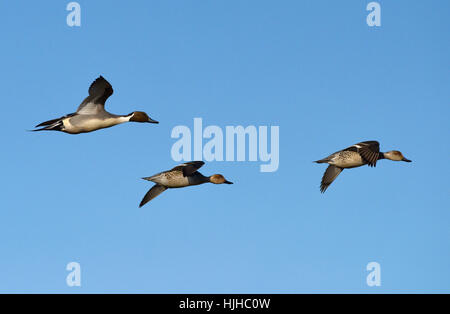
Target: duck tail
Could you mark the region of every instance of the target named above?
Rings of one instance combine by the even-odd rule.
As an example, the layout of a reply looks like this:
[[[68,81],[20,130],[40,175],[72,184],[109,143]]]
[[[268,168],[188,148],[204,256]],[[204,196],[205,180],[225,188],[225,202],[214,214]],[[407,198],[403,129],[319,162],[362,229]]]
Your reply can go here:
[[[327,158],[326,158],[319,160],[313,162],[318,163],[320,164],[321,163],[328,163],[329,161],[329,159]]]
[[[51,121],[44,122],[36,126],[36,127],[45,126],[41,128],[33,130],[31,131],[62,131],[62,129],[63,125],[62,120],[49,120]]]

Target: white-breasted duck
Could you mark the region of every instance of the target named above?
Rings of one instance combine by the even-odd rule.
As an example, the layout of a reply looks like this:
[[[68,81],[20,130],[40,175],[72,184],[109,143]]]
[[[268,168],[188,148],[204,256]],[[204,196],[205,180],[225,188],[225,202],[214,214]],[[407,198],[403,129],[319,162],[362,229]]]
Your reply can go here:
[[[169,188],[179,188],[206,183],[223,184],[234,184],[226,180],[222,174],[215,174],[211,176],[205,176],[200,173],[197,170],[204,165],[204,161],[193,161],[191,162],[187,162],[179,165],[170,170],[159,173],[149,177],[144,177],[143,179],[156,183],[146,194],[138,207],[141,207],[154,198]]]
[[[43,127],[32,131],[41,131],[45,130],[60,131],[71,134],[76,134],[89,132],[127,122],[137,122],[160,123],[152,119],[144,112],[136,111],[126,115],[117,115],[107,112],[104,107],[106,101],[113,93],[113,89],[111,85],[107,80],[100,76],[89,86],[89,94],[79,106],[76,112],[69,114],[57,119],[46,121],[37,125],[36,127]]]
[[[323,194],[329,186],[344,169],[359,167],[367,164],[372,167],[375,167],[378,160],[383,159],[387,159],[397,161],[411,162],[411,160],[405,158],[400,151],[395,150],[384,153],[379,151],[379,142],[375,141],[364,141],[337,152],[334,153],[323,159],[315,161],[317,163],[328,163],[329,165],[324,174],[321,183],[320,190]]]

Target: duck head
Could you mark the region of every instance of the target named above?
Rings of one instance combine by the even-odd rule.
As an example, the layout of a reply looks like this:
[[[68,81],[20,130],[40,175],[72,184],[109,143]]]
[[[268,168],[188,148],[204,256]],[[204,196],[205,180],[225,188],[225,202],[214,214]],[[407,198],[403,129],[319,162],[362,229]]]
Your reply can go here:
[[[234,184],[231,182],[226,180],[223,175],[219,174],[215,174],[211,176],[210,176],[209,180],[211,183],[218,184],[224,184],[222,183],[229,184]]]
[[[139,122],[144,123],[144,122],[149,123],[159,123],[158,121],[151,119],[145,112],[137,111],[136,111],[129,114],[130,118],[129,121],[135,122]]]
[[[399,161],[410,162],[412,161],[404,157],[402,153],[399,151],[394,150],[392,151],[391,151],[384,153],[384,157],[387,159],[395,161]]]

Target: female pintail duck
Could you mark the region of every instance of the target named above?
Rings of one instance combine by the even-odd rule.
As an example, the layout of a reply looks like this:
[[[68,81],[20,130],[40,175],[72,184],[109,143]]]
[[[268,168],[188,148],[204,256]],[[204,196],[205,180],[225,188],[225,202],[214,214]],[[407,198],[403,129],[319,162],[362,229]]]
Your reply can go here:
[[[76,112],[64,116],[60,118],[51,120],[39,124],[35,127],[44,127],[32,131],[52,130],[65,132],[71,134],[76,134],[94,131],[100,129],[109,127],[126,122],[139,122],[158,123],[158,121],[153,120],[144,112],[136,111],[126,115],[117,115],[107,112],[104,107],[106,101],[113,93],[113,89],[109,82],[101,76],[93,82],[89,88],[89,96],[85,98],[78,108]]]
[[[179,188],[206,183],[223,184],[234,184],[226,180],[222,174],[215,174],[209,177],[203,176],[200,172],[196,171],[205,164],[201,161],[194,161],[185,163],[179,165],[170,170],[159,173],[152,176],[143,178],[145,180],[151,181],[156,183],[146,194],[138,207],[141,207],[154,198],[169,188]]]
[[[328,163],[329,165],[322,178],[320,189],[323,194],[329,186],[344,169],[359,167],[367,164],[372,167],[375,167],[378,160],[383,159],[387,159],[395,161],[399,161],[412,162],[404,157],[401,152],[395,150],[384,153],[379,151],[379,142],[375,141],[364,141],[332,154],[325,158],[314,162],[317,163]]]

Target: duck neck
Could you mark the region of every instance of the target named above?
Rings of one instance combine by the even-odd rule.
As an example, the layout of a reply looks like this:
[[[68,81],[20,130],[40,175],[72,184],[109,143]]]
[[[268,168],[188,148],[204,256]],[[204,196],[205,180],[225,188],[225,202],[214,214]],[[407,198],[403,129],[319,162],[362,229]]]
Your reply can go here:
[[[130,122],[129,121],[131,117],[131,115],[123,115],[109,114],[109,117],[115,119],[118,123],[118,124],[126,122]]]
[[[212,183],[211,178],[213,176],[204,176],[202,175],[203,184],[204,183]]]
[[[203,175],[199,172],[195,172],[191,177],[193,177],[193,182],[194,180],[195,184],[200,184],[212,182],[210,180],[210,177],[207,177]]]
[[[383,152],[379,152],[378,160],[383,159],[385,159],[386,158]]]
[[[121,117],[124,122],[129,122],[133,115],[133,113],[131,113],[127,115],[122,115],[118,116]]]

